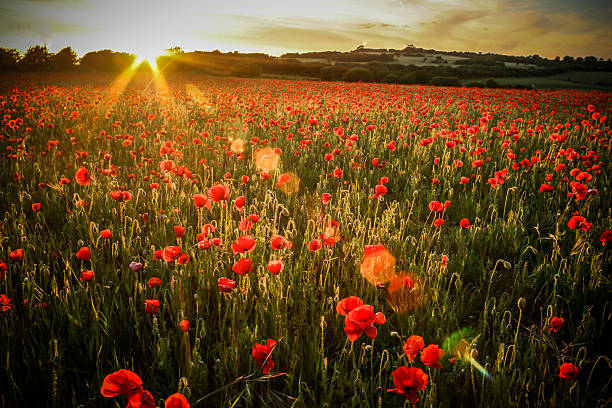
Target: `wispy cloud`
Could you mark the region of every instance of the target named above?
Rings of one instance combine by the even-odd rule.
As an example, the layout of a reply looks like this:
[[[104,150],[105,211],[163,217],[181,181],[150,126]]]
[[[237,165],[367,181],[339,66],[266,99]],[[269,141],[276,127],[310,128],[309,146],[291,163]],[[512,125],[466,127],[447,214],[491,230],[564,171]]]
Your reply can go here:
[[[408,43],[427,48],[507,53],[521,55],[537,54],[549,57],[569,55],[612,57],[612,31],[609,27],[612,20],[612,6],[609,0],[585,0],[580,3],[570,0],[339,0],[331,2],[324,0],[285,0],[228,0],[216,3],[197,0],[178,0],[174,3],[154,0],[107,1],[85,0],[4,0],[0,10],[0,45],[24,49],[31,45],[43,42],[52,45],[52,50],[70,44],[80,53],[103,48],[110,48],[135,52],[144,47],[166,48],[178,44],[187,49],[208,49],[262,51],[277,54],[289,51],[324,50],[348,50],[364,42],[375,48],[402,48]]]

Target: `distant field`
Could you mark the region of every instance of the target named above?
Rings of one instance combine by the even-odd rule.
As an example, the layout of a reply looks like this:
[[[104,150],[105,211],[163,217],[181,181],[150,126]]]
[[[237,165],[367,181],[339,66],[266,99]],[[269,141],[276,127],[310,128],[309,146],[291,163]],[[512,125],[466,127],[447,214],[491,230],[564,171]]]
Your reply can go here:
[[[501,86],[510,85],[523,85],[532,86],[537,89],[571,89],[594,90],[604,90],[609,91],[612,87],[612,72],[568,72],[549,76],[516,78],[514,77],[494,78]],[[478,80],[470,79],[461,80],[461,84],[468,84],[474,82],[486,81],[486,77]]]

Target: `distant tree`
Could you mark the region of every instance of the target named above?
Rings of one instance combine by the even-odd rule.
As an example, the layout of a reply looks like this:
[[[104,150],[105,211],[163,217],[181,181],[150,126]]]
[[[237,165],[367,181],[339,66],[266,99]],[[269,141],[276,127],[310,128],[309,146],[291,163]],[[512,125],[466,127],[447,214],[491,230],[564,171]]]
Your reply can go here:
[[[564,56],[563,61],[564,62],[569,63],[573,63],[574,61],[574,57],[570,56]]]
[[[416,83],[425,84],[429,83],[429,82],[433,77],[434,76],[430,71],[424,70],[419,70],[415,72],[415,79]]]
[[[344,73],[341,80],[348,82],[371,82],[373,79],[373,75],[371,71],[367,69],[363,68],[353,68]]]
[[[165,50],[167,53],[171,55],[184,54],[184,52],[183,48],[179,46],[174,46],[176,47],[172,47]]]
[[[498,88],[499,86],[499,85],[496,80],[492,78],[488,78],[485,82],[485,87],[490,88]]]
[[[58,71],[64,71],[69,70],[75,67],[77,60],[77,55],[70,46],[64,48],[57,53],[52,55],[50,63],[52,69]]]
[[[52,55],[48,50],[46,46],[37,45],[29,48],[26,52],[24,56],[19,62],[18,66],[24,70],[33,71],[44,70],[48,68]]]
[[[15,49],[0,48],[0,70],[5,71],[15,70],[20,59],[20,53]]]
[[[134,55],[127,53],[115,52],[109,49],[86,53],[81,59],[80,69],[87,71],[100,71],[116,73],[128,69],[133,63],[136,57]]]
[[[347,69],[337,66],[325,66],[320,69],[320,76],[321,80],[326,81],[334,81],[339,80],[343,76]]]

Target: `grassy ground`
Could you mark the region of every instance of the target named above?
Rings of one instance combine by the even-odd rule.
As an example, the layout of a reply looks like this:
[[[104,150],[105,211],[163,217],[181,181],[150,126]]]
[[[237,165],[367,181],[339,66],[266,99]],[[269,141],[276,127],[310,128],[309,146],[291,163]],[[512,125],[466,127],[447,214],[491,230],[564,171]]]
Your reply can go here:
[[[180,391],[194,407],[322,406],[351,407],[412,406],[394,391],[393,371],[409,366],[426,375],[428,384],[413,388],[417,406],[602,407],[610,403],[611,242],[603,246],[612,224],[610,189],[609,93],[572,91],[528,91],[221,78],[194,80],[115,82],[99,77],[56,77],[6,77],[0,96],[3,121],[0,214],[0,300],[0,404],[4,406],[124,406],[127,397],[104,398],[99,391],[106,376],[122,368],[137,373],[160,407],[169,395]],[[336,304],[355,295],[386,317],[363,326],[357,339],[349,336],[356,315],[339,315]],[[440,347],[445,354],[429,360],[424,350],[411,362],[403,347],[412,334]],[[277,340],[269,357],[275,366],[253,356],[254,346]],[[566,380],[558,376],[563,363],[573,364],[580,373]],[[244,276],[235,272],[237,261],[249,258],[254,266]],[[237,281],[234,291],[221,292],[218,281],[223,277]],[[279,234],[293,245],[274,250],[270,238]],[[267,265],[277,259],[285,266],[279,274],[271,274]],[[557,331],[550,330],[552,316],[565,319]],[[195,206],[209,196],[210,208]],[[584,222],[570,223],[574,214],[584,217]],[[83,257],[82,247],[90,248],[91,260]],[[553,190],[541,192],[542,183]]]
[[[548,76],[536,77],[514,78],[494,78],[498,84],[502,86],[509,85],[520,85],[531,86],[537,89],[567,89],[590,90],[597,90],[608,91],[612,90],[612,73],[606,72],[585,72],[573,71],[565,73]],[[487,78],[476,80],[462,80],[461,82],[465,84],[477,81],[485,81]]]

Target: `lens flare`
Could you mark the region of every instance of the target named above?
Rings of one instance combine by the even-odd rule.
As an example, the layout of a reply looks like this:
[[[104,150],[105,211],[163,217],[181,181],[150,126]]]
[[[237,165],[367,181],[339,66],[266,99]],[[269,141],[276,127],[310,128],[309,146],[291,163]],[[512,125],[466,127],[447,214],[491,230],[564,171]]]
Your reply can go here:
[[[233,140],[230,146],[231,151],[235,153],[240,153],[244,152],[245,148],[245,141],[241,139],[237,139]]]
[[[471,342],[476,336],[476,332],[472,329],[468,328],[464,328],[450,335],[444,342],[443,349],[448,353],[470,364],[488,380],[493,382],[494,378],[472,355]]]
[[[361,273],[364,278],[374,285],[390,281],[395,275],[395,259],[391,253],[385,249],[384,245],[366,245],[364,252],[364,256],[361,263]]]
[[[278,181],[276,184],[277,187],[286,194],[291,194],[295,193],[299,191],[300,179],[298,176],[291,172],[284,173],[278,176]]]
[[[416,310],[423,302],[423,281],[416,275],[404,272],[401,273],[392,278],[386,288],[387,297],[386,298],[387,302],[396,313],[402,313]]]
[[[277,168],[280,161],[280,157],[273,149],[268,147],[260,150],[256,152],[255,157],[255,163],[260,170],[267,171],[271,171]]]

